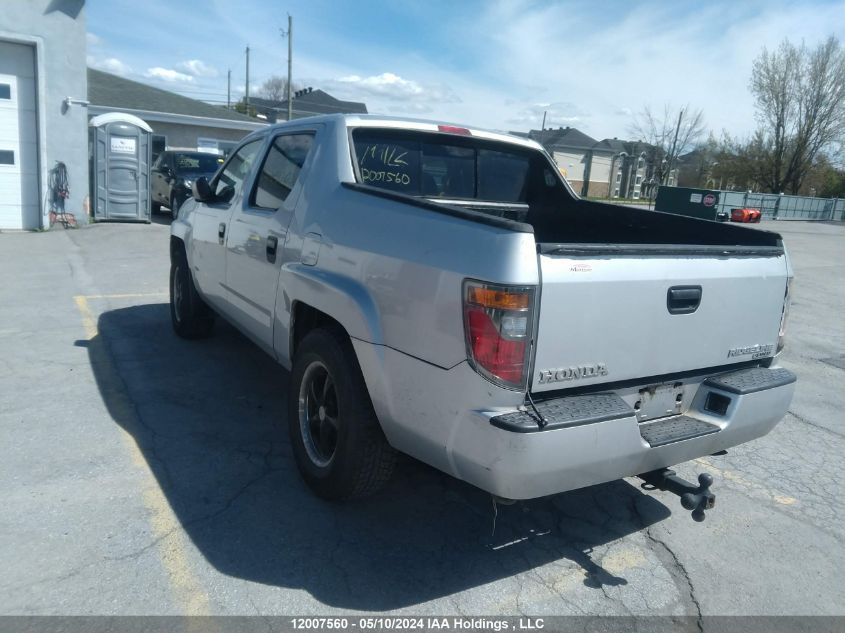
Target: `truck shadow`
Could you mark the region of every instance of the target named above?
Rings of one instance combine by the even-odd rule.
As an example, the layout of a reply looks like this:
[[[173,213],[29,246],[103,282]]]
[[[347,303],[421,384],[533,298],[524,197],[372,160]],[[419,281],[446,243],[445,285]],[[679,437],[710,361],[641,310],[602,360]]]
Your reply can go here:
[[[623,481],[509,506],[494,506],[489,495],[411,459],[405,459],[389,489],[374,498],[347,504],[329,504],[311,495],[298,476],[287,437],[286,422],[287,372],[225,323],[218,322],[214,339],[202,342],[181,341],[172,332],[166,303],[110,310],[99,317],[99,334],[86,345],[101,395],[115,421],[134,437],[159,485],[188,536],[211,565],[223,574],[259,583],[305,590],[328,606],[356,610],[391,610],[423,603],[555,562],[562,574],[575,573],[588,588],[628,584],[595,561],[593,551],[670,516],[667,507]]]

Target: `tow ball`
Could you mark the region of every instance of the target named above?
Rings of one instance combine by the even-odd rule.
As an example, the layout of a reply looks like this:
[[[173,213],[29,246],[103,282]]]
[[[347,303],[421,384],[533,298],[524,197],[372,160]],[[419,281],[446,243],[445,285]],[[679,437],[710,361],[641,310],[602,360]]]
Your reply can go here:
[[[682,506],[686,509],[691,511],[692,518],[697,522],[702,522],[705,518],[705,510],[712,509],[715,505],[715,496],[709,489],[713,482],[713,477],[705,472],[698,475],[698,486],[687,481],[679,476],[671,469],[664,468],[637,475],[646,482],[641,487],[651,486],[680,496]]]

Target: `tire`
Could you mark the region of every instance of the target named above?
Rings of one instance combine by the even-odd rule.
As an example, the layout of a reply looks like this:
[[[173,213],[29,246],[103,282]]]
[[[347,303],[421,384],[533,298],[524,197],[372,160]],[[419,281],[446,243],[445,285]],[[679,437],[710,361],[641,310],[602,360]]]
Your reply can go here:
[[[151,213],[153,214],[157,214],[161,212],[161,204],[156,202],[152,202],[150,203],[151,209]]]
[[[199,295],[193,281],[184,251],[180,251],[172,256],[170,276],[170,311],[173,328],[177,335],[186,339],[200,339],[210,336],[214,323],[214,314]]]
[[[330,501],[364,497],[375,493],[390,480],[397,460],[397,453],[386,441],[374,411],[352,346],[345,334],[336,330],[318,329],[306,335],[296,352],[291,373],[288,420],[291,445],[302,478],[317,495]],[[326,380],[331,381],[327,388]]]
[[[171,219],[176,221],[178,214],[178,210],[181,204],[178,198],[175,193],[171,195],[170,204],[170,211]]]

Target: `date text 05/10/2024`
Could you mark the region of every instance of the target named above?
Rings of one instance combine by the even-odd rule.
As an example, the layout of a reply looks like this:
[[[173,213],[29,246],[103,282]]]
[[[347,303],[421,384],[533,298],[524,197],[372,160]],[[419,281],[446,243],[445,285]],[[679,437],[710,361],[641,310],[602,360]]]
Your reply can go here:
[[[313,630],[317,631],[330,630],[344,631],[353,630],[387,630],[426,631],[430,630],[451,631],[487,630],[496,632],[512,630],[519,631],[536,631],[544,629],[544,619],[538,618],[522,617],[518,618],[450,617],[386,617],[373,617],[350,618],[342,617],[295,617],[290,620],[293,630]]]

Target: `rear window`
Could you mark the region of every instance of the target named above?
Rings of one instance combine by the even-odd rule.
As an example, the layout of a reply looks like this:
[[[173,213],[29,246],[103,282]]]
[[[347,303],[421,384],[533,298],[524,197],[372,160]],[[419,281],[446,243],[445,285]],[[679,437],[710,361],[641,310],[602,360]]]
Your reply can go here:
[[[216,171],[219,165],[218,157],[216,154],[204,153],[198,153],[194,154],[174,154],[174,162],[176,170],[181,173],[185,172],[208,173],[212,173]]]
[[[361,183],[414,196],[452,198],[501,202],[525,202],[531,157],[528,153],[479,139],[455,137],[441,134],[406,132],[361,128],[352,132]]]

